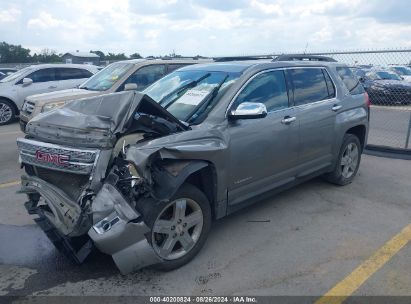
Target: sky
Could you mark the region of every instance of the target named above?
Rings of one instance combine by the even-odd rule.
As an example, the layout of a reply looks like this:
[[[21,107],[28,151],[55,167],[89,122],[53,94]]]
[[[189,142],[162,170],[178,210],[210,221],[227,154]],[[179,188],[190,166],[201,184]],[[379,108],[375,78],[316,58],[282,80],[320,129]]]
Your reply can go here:
[[[45,48],[54,50],[58,53],[77,50],[81,51],[100,50],[104,52],[124,53],[128,55],[137,52],[144,56],[169,54],[173,52],[187,56],[200,54],[206,56],[247,55],[268,54],[290,52],[393,48],[411,48],[411,1],[407,0],[245,0],[103,0],[96,1],[77,0],[0,0],[0,40],[30,48],[33,54]]]

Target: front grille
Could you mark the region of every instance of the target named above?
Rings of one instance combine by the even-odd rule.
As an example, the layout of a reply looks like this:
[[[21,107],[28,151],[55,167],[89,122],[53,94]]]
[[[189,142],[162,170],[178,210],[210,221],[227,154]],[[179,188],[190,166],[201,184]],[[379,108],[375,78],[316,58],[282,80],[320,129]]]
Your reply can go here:
[[[22,113],[23,112],[29,115],[32,114],[33,111],[35,107],[35,103],[31,101],[28,101],[26,100],[23,105],[22,109]]]
[[[17,144],[19,151],[20,158],[23,163],[29,164],[35,166],[71,173],[87,175],[91,173],[94,165],[99,155],[99,150],[91,149],[78,149],[32,140],[19,138],[17,140]]]

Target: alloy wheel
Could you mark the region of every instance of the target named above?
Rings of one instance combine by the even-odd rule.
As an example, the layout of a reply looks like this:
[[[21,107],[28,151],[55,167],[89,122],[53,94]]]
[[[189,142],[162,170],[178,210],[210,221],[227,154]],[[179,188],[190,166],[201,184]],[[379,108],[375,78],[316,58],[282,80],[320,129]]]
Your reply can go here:
[[[343,177],[347,179],[351,177],[355,172],[358,164],[359,150],[356,144],[351,142],[346,147],[342,155],[341,161],[340,166],[341,164],[341,173]]]
[[[200,238],[203,226],[203,213],[198,203],[191,199],[187,198],[181,198],[173,201],[162,210],[154,223],[152,230],[152,244],[154,249],[159,256],[166,260],[174,260],[183,257],[193,248]]]
[[[13,113],[12,109],[8,104],[0,102],[0,123],[5,123],[11,120],[12,119],[12,115]]]

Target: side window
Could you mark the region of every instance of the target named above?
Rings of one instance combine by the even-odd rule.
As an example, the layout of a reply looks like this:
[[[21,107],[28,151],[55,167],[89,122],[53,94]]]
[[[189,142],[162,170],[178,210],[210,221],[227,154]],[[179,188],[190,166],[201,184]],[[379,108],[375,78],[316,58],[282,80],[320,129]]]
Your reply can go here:
[[[336,69],[338,74],[343,82],[350,93],[352,95],[360,94],[364,93],[364,90],[357,77],[355,77],[351,70],[349,68],[345,67],[337,67]]]
[[[328,91],[328,98],[334,98],[336,95],[336,90],[331,78],[327,71],[324,68],[322,71],[325,79]]]
[[[56,75],[58,80],[62,80],[79,79],[88,78],[92,76],[93,74],[90,72],[86,70],[74,68],[58,68],[57,71],[57,75]]]
[[[33,81],[33,83],[47,82],[51,81],[55,81],[56,79],[55,75],[56,73],[54,68],[48,68],[44,69],[38,70],[28,75],[27,78],[31,78]]]
[[[168,69],[167,73],[170,73],[176,70],[185,66],[187,65],[185,64],[170,64],[168,65]]]
[[[321,68],[298,68],[289,70],[291,77],[293,85],[294,99],[294,103],[296,106],[310,103],[323,100],[329,98],[329,94],[326,82]]]
[[[288,98],[287,89],[286,85],[285,78],[283,71],[273,71],[260,74],[251,80],[241,92],[238,96],[234,104],[234,108],[235,107],[244,102],[257,102],[265,104],[268,112],[289,107],[288,106]]]
[[[125,89],[124,88],[124,84],[130,83],[134,83],[137,84],[137,90],[140,91],[144,90],[147,87],[159,79],[163,77],[166,73],[166,66],[164,65],[149,65],[151,66],[146,66],[139,69],[131,75],[129,77],[124,83],[121,87],[121,90]]]

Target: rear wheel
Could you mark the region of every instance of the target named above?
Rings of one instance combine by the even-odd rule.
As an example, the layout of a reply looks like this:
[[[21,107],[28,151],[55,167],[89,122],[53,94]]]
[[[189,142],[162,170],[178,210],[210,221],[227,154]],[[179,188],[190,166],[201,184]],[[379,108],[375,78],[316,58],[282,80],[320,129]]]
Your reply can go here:
[[[17,112],[16,108],[14,104],[8,100],[4,99],[0,99],[0,125],[5,125],[10,123],[14,120],[17,113]]]
[[[167,271],[178,268],[187,263],[198,253],[204,244],[208,235],[211,224],[211,212],[210,205],[205,195],[197,188],[189,184],[184,184],[168,203],[159,203],[155,211],[156,215],[153,219],[151,225],[151,243],[156,254],[164,261],[154,266],[154,268]]]
[[[334,171],[324,176],[326,179],[331,182],[338,185],[345,185],[350,184],[358,171],[361,158],[361,145],[358,137],[352,134],[345,134],[338,158],[335,166]]]

